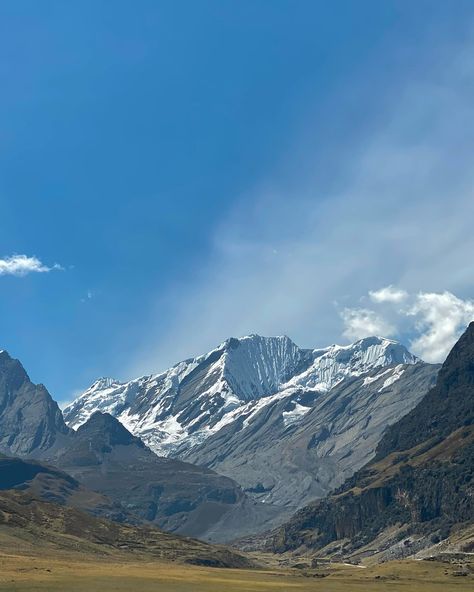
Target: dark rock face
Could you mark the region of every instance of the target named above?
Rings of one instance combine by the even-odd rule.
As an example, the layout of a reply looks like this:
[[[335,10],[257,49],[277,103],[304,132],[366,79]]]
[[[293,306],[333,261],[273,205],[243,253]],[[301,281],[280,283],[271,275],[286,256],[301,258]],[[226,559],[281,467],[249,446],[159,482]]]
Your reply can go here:
[[[334,541],[349,538],[350,542],[345,545],[347,552],[361,547],[374,539],[388,527],[402,524],[404,535],[412,533],[445,537],[453,525],[472,524],[474,520],[474,325],[472,322],[448,357],[440,372],[437,384],[422,400],[414,410],[391,427],[379,445],[376,459],[357,473],[330,497],[303,508],[285,525],[270,537],[267,546],[279,552],[304,546],[317,550]]]
[[[436,386],[428,394],[422,404],[415,408],[399,422],[392,426],[381,441],[377,450],[377,458],[381,458],[396,450],[406,450],[432,437],[443,438],[457,428],[474,424],[474,323],[473,321],[448,356],[439,373]]]
[[[71,431],[64,422],[61,411],[44,386],[33,384],[19,361],[12,358],[3,350],[0,354],[0,451],[9,454],[25,456],[33,455],[38,457],[44,451],[50,448],[59,440],[68,435]]]
[[[334,541],[349,539],[344,548],[348,554],[372,541],[386,528],[397,524],[404,525],[403,532],[405,537],[411,534],[447,536],[452,525],[470,523],[474,520],[473,486],[474,480],[474,431],[471,427],[464,431],[457,431],[447,439],[428,451],[412,449],[408,457],[392,455],[360,472],[346,484],[341,492],[303,508],[285,526],[275,533],[270,545],[273,550],[281,552],[304,545],[311,549],[317,550]]]

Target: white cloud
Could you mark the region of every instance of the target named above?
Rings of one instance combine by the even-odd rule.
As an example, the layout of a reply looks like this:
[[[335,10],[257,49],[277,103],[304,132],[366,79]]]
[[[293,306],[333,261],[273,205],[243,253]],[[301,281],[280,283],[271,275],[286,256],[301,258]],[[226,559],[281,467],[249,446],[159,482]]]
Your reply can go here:
[[[365,337],[376,335],[385,337],[392,336],[395,332],[394,326],[373,311],[368,309],[364,309],[360,308],[356,309],[345,308],[340,314],[344,322],[345,327],[343,335],[351,341],[359,340]]]
[[[22,277],[30,273],[42,273],[49,272],[53,270],[62,269],[60,265],[56,264],[51,267],[45,265],[35,256],[30,257],[25,255],[15,255],[1,259],[0,260],[0,275],[10,275]]]
[[[416,296],[415,302],[407,314],[415,316],[416,322],[416,328],[421,334],[411,342],[411,350],[427,362],[437,362],[444,361],[448,353],[470,321],[474,320],[474,300],[461,300],[448,291],[441,293],[421,293]]]
[[[344,324],[344,336],[350,340],[356,339],[373,334],[379,334],[383,336],[401,335],[415,354],[424,360],[431,363],[443,362],[449,352],[470,321],[474,320],[474,301],[468,299],[464,300],[447,291],[441,293],[429,292],[421,292],[413,294],[403,291],[405,306],[400,307],[397,300],[383,299],[375,300],[371,297],[375,292],[369,291],[369,298],[384,310],[353,308],[345,308],[340,314]]]
[[[372,301],[376,303],[381,303],[385,302],[394,303],[400,303],[406,299],[408,295],[406,291],[394,288],[391,284],[388,286],[375,291],[369,291],[369,296]]]

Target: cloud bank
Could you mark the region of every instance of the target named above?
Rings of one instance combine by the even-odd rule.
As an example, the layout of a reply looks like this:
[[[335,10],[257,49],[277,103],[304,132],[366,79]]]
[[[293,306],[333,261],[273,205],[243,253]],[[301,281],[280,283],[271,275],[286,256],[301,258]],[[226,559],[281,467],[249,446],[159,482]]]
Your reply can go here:
[[[44,273],[56,270],[61,269],[60,265],[56,264],[51,267],[49,267],[44,264],[35,256],[30,257],[26,255],[14,255],[0,259],[0,275],[10,275],[20,277],[26,276],[31,273]]]

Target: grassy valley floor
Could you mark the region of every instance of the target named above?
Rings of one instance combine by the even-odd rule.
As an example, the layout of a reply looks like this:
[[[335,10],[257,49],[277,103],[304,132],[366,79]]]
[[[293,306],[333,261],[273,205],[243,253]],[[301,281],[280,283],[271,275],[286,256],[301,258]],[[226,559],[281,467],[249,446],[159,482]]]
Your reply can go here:
[[[169,562],[102,557],[96,557],[84,554],[58,552],[44,554],[40,557],[3,552],[0,556],[0,591],[83,592],[154,592],[158,591],[171,592],[268,592],[272,591],[291,592],[359,592],[381,591],[400,592],[440,592],[444,591],[471,592],[474,588],[474,572],[468,565],[468,575],[460,575],[460,569],[457,565],[420,561],[393,562],[373,567],[364,568],[351,566],[335,565],[329,570],[310,570],[303,573],[298,570],[262,570],[205,568]]]

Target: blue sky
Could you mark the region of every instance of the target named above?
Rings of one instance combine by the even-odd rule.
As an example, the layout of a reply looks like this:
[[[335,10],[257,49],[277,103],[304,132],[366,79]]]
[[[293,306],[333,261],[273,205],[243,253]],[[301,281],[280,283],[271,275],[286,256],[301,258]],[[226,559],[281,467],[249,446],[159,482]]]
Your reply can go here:
[[[0,345],[22,360],[33,380],[45,383],[56,399],[67,400],[99,376],[127,377],[163,369],[179,359],[206,351],[230,335],[286,333],[303,346],[320,346],[361,336],[369,328],[402,339],[434,361],[472,313],[472,186],[473,23],[473,2],[401,1],[240,1],[34,2],[5,0],[0,5],[0,258],[8,264],[0,278]],[[36,257],[44,267],[61,266],[48,272],[10,273],[10,256]],[[387,299],[369,295],[391,285]],[[440,319],[451,319],[441,332],[433,329]],[[397,300],[397,289],[407,295]]]

